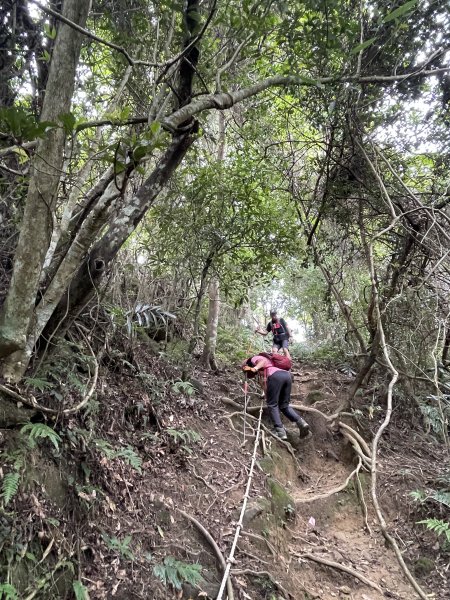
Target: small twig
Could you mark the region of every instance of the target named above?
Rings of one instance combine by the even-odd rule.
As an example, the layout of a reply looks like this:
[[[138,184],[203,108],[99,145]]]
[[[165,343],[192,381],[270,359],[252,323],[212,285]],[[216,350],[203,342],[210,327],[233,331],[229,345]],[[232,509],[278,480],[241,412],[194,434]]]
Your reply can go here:
[[[194,465],[188,460],[187,461],[187,462],[190,466],[192,470],[194,477],[200,481],[202,481],[207,488],[215,494],[216,490],[206,481],[206,479],[197,473]]]
[[[304,553],[300,554],[294,553],[296,557],[303,559],[307,559],[330,567],[335,569],[340,570],[358,579],[370,587],[378,591],[383,595],[383,591],[379,585],[353,569],[352,569],[341,564],[318,556],[314,554],[308,553]]]
[[[257,561],[263,564],[271,566],[270,565],[270,563],[268,561],[264,560],[257,556],[238,546],[238,548],[239,552],[251,558],[252,559]]]
[[[267,453],[267,450],[265,438],[265,433],[266,432],[262,431],[261,437],[262,453],[264,457]]]

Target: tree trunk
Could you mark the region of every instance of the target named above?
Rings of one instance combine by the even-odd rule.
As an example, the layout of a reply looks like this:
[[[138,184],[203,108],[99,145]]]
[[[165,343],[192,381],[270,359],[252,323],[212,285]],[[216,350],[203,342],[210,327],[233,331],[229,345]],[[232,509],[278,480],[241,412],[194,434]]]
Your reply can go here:
[[[48,132],[44,139],[39,140],[33,161],[31,175],[14,263],[13,275],[7,297],[3,306],[0,321],[0,356],[5,357],[25,347],[28,334],[33,325],[32,318],[43,264],[50,243],[57,193],[63,161],[63,152],[65,140],[64,127],[55,127]],[[81,34],[64,23],[60,22],[51,61],[47,86],[40,120],[45,121],[56,122],[59,115],[69,112],[73,93],[75,73],[78,62],[82,38]],[[84,28],[91,0],[65,0],[63,8],[63,15]],[[7,370],[10,378],[16,379],[12,365],[16,362],[12,354]]]
[[[201,306],[206,290],[207,279],[214,257],[216,253],[216,249],[214,247],[210,251],[207,257],[201,274],[200,285],[195,303],[193,319],[193,333],[188,348],[188,354],[192,355],[195,349],[199,335],[199,326]]]
[[[211,281],[209,287],[209,305],[207,326],[205,343],[201,361],[204,365],[206,367],[210,366],[212,370],[217,370],[217,367],[215,355],[220,307],[220,287],[218,277],[214,277]]]
[[[161,157],[152,173],[133,197],[131,201],[121,208],[110,220],[109,229],[101,239],[94,245],[71,282],[68,290],[63,286],[59,288],[60,298],[57,306],[52,315],[45,330],[45,337],[52,335],[65,319],[65,329],[69,326],[97,291],[101,280],[123,244],[135,229],[181,162],[196,137],[187,131],[175,136],[169,147]]]
[[[217,370],[217,366],[215,356],[215,352],[217,341],[217,334],[220,309],[220,285],[217,277],[213,277],[209,285],[209,304],[206,337],[201,361],[206,367],[210,366],[212,370]],[[217,160],[220,164],[224,159],[225,153],[225,117],[223,112],[218,112],[218,131]]]

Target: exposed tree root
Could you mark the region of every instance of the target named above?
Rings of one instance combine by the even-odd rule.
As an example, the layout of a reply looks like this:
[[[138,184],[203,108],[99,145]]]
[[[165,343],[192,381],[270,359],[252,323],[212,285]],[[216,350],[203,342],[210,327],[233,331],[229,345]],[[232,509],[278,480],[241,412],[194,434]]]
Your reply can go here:
[[[307,412],[311,413],[316,414],[325,420],[330,422],[334,420],[339,415],[327,415],[315,408],[307,406],[296,404],[291,404],[292,408],[293,408],[302,412]],[[239,403],[231,399],[226,397],[222,397],[221,399],[223,403],[238,409],[243,410],[244,407]],[[256,407],[247,407],[247,414],[257,414],[259,410],[259,407]],[[291,397],[295,397],[294,393]]]
[[[85,336],[83,336],[84,340],[90,351],[94,362],[94,372],[92,377],[91,384],[86,394],[80,402],[75,407],[62,410],[48,408],[41,405],[31,396],[31,399],[25,398],[17,392],[0,383],[0,390],[22,404],[32,408],[44,414],[55,415],[70,415],[75,413],[82,409],[90,400],[96,388],[99,370],[99,364],[92,348]]]
[[[254,533],[245,531],[241,531],[241,535],[247,537],[251,539],[255,539],[264,542],[269,550],[273,557],[277,556],[277,553],[275,549],[271,543],[265,538],[264,537]]]
[[[352,569],[341,564],[318,556],[314,554],[309,553],[305,553],[299,554],[295,553],[295,556],[302,559],[307,559],[344,572],[358,579],[365,584],[383,594],[383,591],[379,585],[353,569]]]
[[[370,472],[372,462],[370,458],[366,456],[359,445],[359,444],[348,432],[344,430],[345,431],[341,431],[344,437],[349,440],[353,447],[356,453],[363,462]]]
[[[220,549],[211,534],[206,529],[196,518],[182,510],[183,509],[175,508],[179,513],[188,520],[193,523],[198,530],[203,536],[207,541],[211,547],[214,551],[220,563],[222,569],[225,573],[226,567],[226,561]],[[228,600],[234,600],[234,593],[230,577],[227,580],[227,590]]]
[[[361,483],[359,476],[359,473],[357,473],[355,479],[356,483],[356,487],[359,498],[363,511],[364,520],[366,529],[371,536],[372,531],[369,525],[368,520],[368,514],[367,505],[365,501],[363,489]]]
[[[354,429],[348,425],[340,421],[338,424],[340,428],[346,431],[358,441],[367,458],[371,458],[371,451],[367,443],[361,435]]]
[[[359,460],[357,467],[352,471],[343,484],[324,493],[315,495],[308,498],[304,498],[296,500],[296,504],[308,503],[327,498],[345,489],[348,485],[353,476],[357,476],[362,465],[361,457]]]
[[[399,374],[391,360],[386,339],[382,320],[377,278],[375,269],[373,245],[380,233],[375,236],[369,244],[366,240],[364,231],[362,228],[363,244],[366,249],[372,287],[373,301],[377,323],[377,329],[380,340],[380,345],[386,362],[391,372],[391,378],[388,386],[387,397],[387,407],[385,417],[372,442],[371,489],[372,500],[383,535],[393,549],[400,565],[405,575],[419,596],[423,600],[427,600],[427,596],[409,570],[404,560],[397,543],[387,530],[387,525],[380,506],[377,494],[377,452],[378,444],[384,431],[389,426],[393,408],[393,389],[398,379]],[[381,191],[389,205],[394,221],[397,217],[395,209],[385,185],[376,168],[359,142],[357,143],[360,149],[377,180]]]

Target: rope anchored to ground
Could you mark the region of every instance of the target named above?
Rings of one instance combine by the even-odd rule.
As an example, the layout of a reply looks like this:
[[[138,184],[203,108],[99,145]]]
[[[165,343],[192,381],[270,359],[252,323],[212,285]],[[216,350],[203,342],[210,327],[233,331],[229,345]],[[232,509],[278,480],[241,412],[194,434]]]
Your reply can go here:
[[[224,592],[229,576],[231,568],[234,562],[234,555],[243,525],[243,521],[251,488],[259,443],[261,431],[261,423],[263,411],[263,402],[261,402],[254,446],[248,479],[241,510],[239,520],[237,524],[232,546],[228,557],[226,566],[216,600],[222,600]]]

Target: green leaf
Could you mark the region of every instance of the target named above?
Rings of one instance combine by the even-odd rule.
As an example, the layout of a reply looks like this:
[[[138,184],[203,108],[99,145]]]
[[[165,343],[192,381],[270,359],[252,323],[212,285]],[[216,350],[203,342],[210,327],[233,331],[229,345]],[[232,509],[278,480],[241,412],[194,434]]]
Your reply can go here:
[[[40,60],[44,62],[50,62],[51,57],[48,51],[46,50],[44,50],[42,55],[37,59]]]
[[[400,17],[411,10],[416,4],[418,0],[409,0],[409,1],[387,14],[383,19],[382,22],[387,23],[395,19]]]
[[[3,479],[2,486],[2,491],[1,495],[4,501],[5,507],[18,492],[19,484],[20,474],[16,472],[12,472],[6,474]]]
[[[50,427],[42,423],[28,423],[22,427],[20,431],[23,434],[28,434],[30,441],[34,441],[37,439],[49,439],[58,451],[59,447],[61,440],[60,436]]]
[[[353,48],[350,52],[351,55],[356,54],[365,49],[374,43],[374,41],[378,38],[374,37],[360,44]]]
[[[19,147],[14,147],[13,152],[19,156],[19,162],[21,165],[28,161],[29,157],[27,153],[23,148]]]
[[[6,583],[0,583],[0,600],[19,600],[19,596],[17,595],[17,591],[16,589],[13,585]]]
[[[79,581],[74,581],[73,584],[73,592],[74,590],[76,600],[89,600],[89,596],[87,588]]]
[[[76,123],[76,119],[73,113],[70,112],[59,115],[58,119],[63,125],[66,134],[68,134],[72,133],[75,128]]]
[[[133,159],[137,162],[139,162],[148,152],[149,148],[150,147],[141,145],[136,147],[133,152]]]
[[[155,136],[160,132],[161,128],[161,124],[159,121],[155,121],[151,123],[150,128],[151,133]]]
[[[56,37],[57,32],[56,28],[48,25],[49,24],[44,24],[44,30],[47,37],[51,39],[55,39]]]

